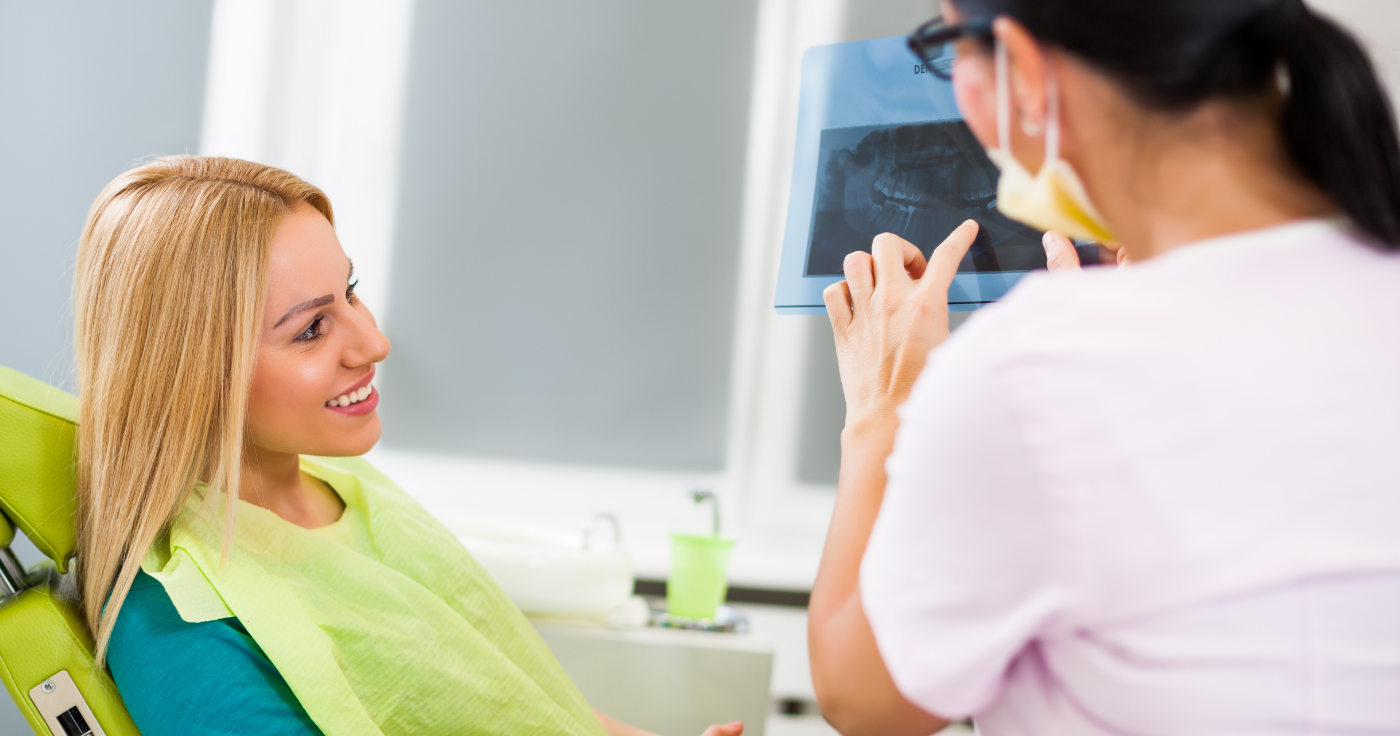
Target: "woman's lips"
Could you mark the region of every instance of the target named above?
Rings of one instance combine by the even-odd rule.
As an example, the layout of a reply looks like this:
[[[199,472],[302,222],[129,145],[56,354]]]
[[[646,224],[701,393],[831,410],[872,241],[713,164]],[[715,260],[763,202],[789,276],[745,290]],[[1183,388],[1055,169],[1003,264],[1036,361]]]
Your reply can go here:
[[[369,385],[373,379],[377,371],[376,367],[371,367],[371,370],[363,377],[343,391],[336,397],[338,398]]]
[[[365,399],[347,406],[325,406],[326,409],[349,416],[360,416],[368,414],[374,411],[377,407],[380,395],[376,387],[371,386],[371,392]]]

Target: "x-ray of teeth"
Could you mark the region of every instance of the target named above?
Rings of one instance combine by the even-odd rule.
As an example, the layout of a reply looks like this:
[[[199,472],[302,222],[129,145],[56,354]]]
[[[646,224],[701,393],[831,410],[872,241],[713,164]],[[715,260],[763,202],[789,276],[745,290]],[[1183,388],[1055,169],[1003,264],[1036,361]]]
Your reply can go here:
[[[874,237],[889,231],[914,243],[927,255],[966,219],[978,221],[981,231],[948,288],[949,311],[970,311],[1003,298],[1028,273],[1047,265],[1040,233],[1001,216],[996,204],[999,173],[961,118],[951,82],[935,76],[910,51],[904,36],[813,46],[803,54],[794,154],[774,306],[781,314],[826,314],[823,289],[841,280],[845,256],[856,251],[869,251]],[[1098,263],[1097,246],[1078,246],[1082,263]]]
[[[828,129],[821,131],[818,176],[805,275],[841,275],[844,256],[857,250],[869,252],[873,237],[888,231],[911,241],[927,255],[966,219],[977,220],[981,229],[959,272],[1026,271],[1047,266],[1039,232],[1005,218],[996,210],[997,170],[963,121],[947,121]]]

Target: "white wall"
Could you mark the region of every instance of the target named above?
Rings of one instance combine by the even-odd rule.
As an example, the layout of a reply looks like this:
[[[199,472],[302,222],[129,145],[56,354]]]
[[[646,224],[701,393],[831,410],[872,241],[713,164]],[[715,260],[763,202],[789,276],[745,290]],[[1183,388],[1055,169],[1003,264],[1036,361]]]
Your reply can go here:
[[[1316,11],[1328,15],[1342,24],[1358,36],[1366,46],[1387,86],[1392,102],[1400,101],[1400,0],[1308,0],[1308,5]]]
[[[0,364],[63,386],[72,388],[71,311],[69,304],[73,258],[87,211],[104,184],[145,156],[155,155],[197,152],[211,3],[182,0],[131,0],[127,2],[33,2],[2,0],[0,4],[0,163],[0,345]]]

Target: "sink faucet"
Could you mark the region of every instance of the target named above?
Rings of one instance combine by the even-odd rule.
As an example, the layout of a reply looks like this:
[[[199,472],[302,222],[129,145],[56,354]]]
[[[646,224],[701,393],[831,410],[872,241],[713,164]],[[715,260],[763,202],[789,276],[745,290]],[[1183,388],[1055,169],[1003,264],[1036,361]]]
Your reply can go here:
[[[698,505],[703,503],[708,500],[712,504],[713,520],[713,525],[712,536],[719,537],[721,529],[720,520],[719,500],[709,489],[698,489],[690,491],[691,500]]]

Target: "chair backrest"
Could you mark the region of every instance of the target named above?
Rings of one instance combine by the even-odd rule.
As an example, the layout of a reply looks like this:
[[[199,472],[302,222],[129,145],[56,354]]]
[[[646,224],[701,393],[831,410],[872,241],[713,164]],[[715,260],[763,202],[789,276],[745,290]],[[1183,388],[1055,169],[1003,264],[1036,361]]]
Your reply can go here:
[[[105,669],[95,667],[92,637],[74,600],[62,594],[58,573],[67,570],[75,548],[75,448],[78,403],[72,395],[12,370],[0,366],[0,583],[18,582],[18,591],[6,590],[0,602],[0,679],[35,733],[44,736],[65,736],[70,732],[51,714],[46,717],[32,695],[68,682],[58,674],[66,671],[96,722],[93,732],[110,736],[140,736]],[[20,570],[9,548],[15,536],[16,525],[53,564],[40,565],[27,572]],[[51,698],[44,705],[52,711]]]
[[[75,446],[77,422],[77,399],[70,394],[0,365],[0,511],[24,533],[42,553],[55,562],[60,572],[65,572],[75,550]],[[0,534],[6,547],[14,533]]]
[[[9,547],[13,541],[15,532],[14,528],[7,518],[0,514],[0,547]]]

